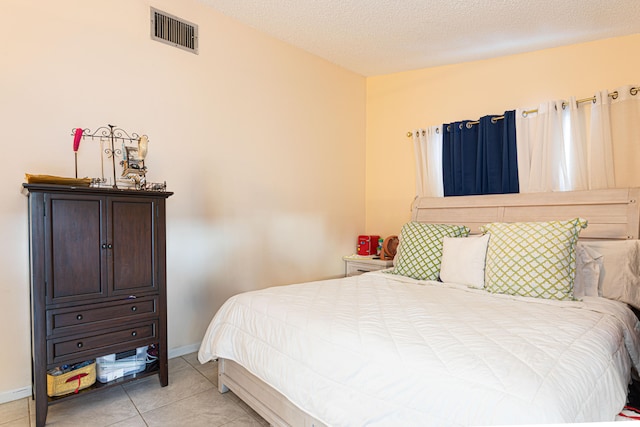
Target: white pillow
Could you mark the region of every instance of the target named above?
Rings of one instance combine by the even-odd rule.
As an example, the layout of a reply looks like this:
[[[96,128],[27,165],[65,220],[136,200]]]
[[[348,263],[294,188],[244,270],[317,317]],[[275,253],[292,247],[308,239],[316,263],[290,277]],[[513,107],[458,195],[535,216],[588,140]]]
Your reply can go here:
[[[582,242],[578,242],[576,249],[576,271],[573,294],[575,298],[580,299],[585,296],[594,297],[600,296],[599,289],[599,283],[603,260],[603,256],[593,249]]]
[[[485,264],[487,249],[490,235],[488,234],[478,237],[444,237],[443,242],[443,253],[440,274],[440,279],[444,282],[460,284],[471,286],[477,288],[484,288]]]
[[[599,282],[599,289],[601,296],[607,298],[624,302],[640,309],[640,242],[637,240],[624,240],[622,241],[584,241],[584,245],[602,255],[603,262]]]

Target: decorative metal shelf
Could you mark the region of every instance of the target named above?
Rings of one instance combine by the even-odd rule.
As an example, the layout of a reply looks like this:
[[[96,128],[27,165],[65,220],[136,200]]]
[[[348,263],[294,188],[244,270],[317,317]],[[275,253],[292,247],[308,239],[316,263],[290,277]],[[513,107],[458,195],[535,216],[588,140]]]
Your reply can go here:
[[[104,186],[107,182],[104,172],[104,156],[111,161],[113,180],[112,187],[118,189],[118,180],[116,172],[116,158],[122,159],[118,163],[122,168],[122,178],[132,183],[136,189],[166,189],[166,184],[155,184],[148,186],[146,180],[146,173],[147,169],[144,163],[147,152],[148,136],[135,133],[130,133],[113,125],[109,124],[98,128],[92,132],[89,128],[81,129],[81,136],[83,140],[90,138],[92,140],[99,139],[100,143],[101,177],[92,179],[92,186]],[[72,129],[72,135],[77,136],[78,128]],[[106,147],[102,146],[106,141],[110,145]],[[122,148],[115,146],[120,143]],[[77,148],[74,142],[74,152]]]

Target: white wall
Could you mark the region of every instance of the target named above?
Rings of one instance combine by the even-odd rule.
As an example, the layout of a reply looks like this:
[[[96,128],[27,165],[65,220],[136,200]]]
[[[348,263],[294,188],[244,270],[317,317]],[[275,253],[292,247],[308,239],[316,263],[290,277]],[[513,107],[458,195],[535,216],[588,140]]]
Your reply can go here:
[[[167,181],[168,190],[176,193],[168,202],[168,260],[169,348],[175,352],[198,343],[212,315],[226,298],[238,292],[280,284],[342,275],[342,255],[354,252],[355,236],[365,230],[365,79],[325,61],[241,25],[192,0],[55,0],[3,0],[0,4],[0,37],[0,117],[3,159],[0,180],[0,401],[27,394],[30,385],[29,286],[26,197],[20,193],[25,172],[73,177],[72,127],[95,128],[109,124],[149,136],[149,181]],[[200,25],[199,56],[150,40],[149,11],[150,5]],[[80,149],[80,176],[99,176],[96,142],[84,141]]]

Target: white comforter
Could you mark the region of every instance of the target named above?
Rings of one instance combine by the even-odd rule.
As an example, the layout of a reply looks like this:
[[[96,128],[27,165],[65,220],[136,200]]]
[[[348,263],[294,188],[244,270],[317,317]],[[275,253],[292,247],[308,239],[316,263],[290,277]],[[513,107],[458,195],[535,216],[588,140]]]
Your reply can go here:
[[[234,360],[279,391],[304,411],[331,426],[361,426],[365,425],[418,426],[525,424],[593,421],[612,421],[624,406],[631,365],[640,366],[637,319],[624,304],[600,298],[587,298],[582,302],[558,302],[489,294],[484,291],[433,282],[421,282],[377,272],[349,278],[278,287],[236,295],[227,301],[212,320],[199,351],[199,359],[202,363],[218,357]]]

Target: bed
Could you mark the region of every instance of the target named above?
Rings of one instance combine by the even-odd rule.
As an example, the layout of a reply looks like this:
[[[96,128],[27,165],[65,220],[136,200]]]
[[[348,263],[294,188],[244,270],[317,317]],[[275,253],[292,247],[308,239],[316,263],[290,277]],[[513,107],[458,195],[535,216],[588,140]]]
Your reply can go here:
[[[491,235],[485,247],[484,275],[505,259],[493,247],[506,232],[496,226],[511,227],[515,224],[555,226],[558,219],[583,217],[589,225],[570,235],[577,239],[567,247],[571,254],[566,261],[572,274],[570,296],[560,293],[560,285],[543,291],[556,293],[550,298],[517,293],[494,292],[506,275],[495,272],[481,287],[474,284],[478,250],[460,251],[460,244],[477,246],[483,237],[445,236],[438,263],[439,281],[397,273],[409,257],[410,233],[403,227],[397,263],[394,269],[345,278],[270,288],[236,295],[228,300],[215,315],[203,339],[199,353],[200,362],[218,359],[220,392],[230,389],[273,425],[311,426],[402,425],[493,425],[612,421],[624,406],[631,374],[640,367],[640,340],[638,320],[631,308],[640,306],[638,188],[576,192],[417,199],[409,225],[431,233],[445,224],[462,225],[474,235],[483,231]]]

